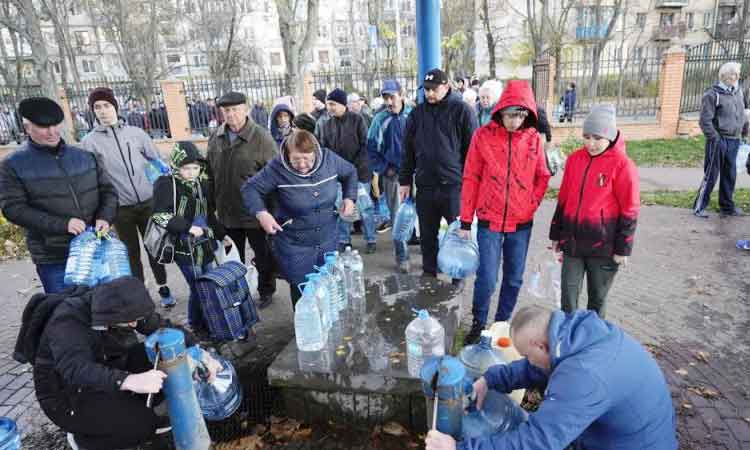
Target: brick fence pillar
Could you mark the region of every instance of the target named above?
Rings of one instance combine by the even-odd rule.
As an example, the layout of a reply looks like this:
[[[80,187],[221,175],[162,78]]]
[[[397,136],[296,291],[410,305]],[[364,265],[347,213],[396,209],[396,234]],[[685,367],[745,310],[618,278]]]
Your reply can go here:
[[[183,81],[177,80],[162,80],[160,83],[165,106],[167,111],[170,132],[173,140],[189,140],[192,136],[187,108],[186,98]]]
[[[680,108],[683,85],[684,71],[686,55],[683,49],[680,46],[676,45],[671,47],[665,52],[661,68],[659,88],[660,102],[659,112],[657,118],[663,133],[663,137],[667,139],[676,137],[678,129],[680,116]]]
[[[556,65],[557,61],[551,54],[547,57],[549,62],[548,69],[548,81],[546,101],[547,104],[545,105],[547,113],[548,118],[552,123],[552,118],[554,114],[555,108],[557,104],[557,100],[555,97],[555,88],[557,81],[555,78],[556,70]]]
[[[302,107],[302,111],[309,112],[313,110],[312,98],[313,98],[314,89],[312,73],[309,71],[305,71],[303,77],[303,92]]]

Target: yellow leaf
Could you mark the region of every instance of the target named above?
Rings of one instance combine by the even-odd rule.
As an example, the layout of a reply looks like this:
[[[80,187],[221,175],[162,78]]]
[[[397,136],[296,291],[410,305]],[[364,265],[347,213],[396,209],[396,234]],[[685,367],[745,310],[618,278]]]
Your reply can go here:
[[[387,422],[382,428],[383,432],[390,435],[395,436],[402,436],[408,434],[407,430],[401,425],[395,422]]]

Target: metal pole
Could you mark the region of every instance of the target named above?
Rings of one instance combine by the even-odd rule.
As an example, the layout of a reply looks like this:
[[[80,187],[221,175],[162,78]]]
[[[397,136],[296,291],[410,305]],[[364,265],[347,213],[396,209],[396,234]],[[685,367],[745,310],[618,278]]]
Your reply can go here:
[[[416,21],[418,64],[418,82],[420,86],[425,75],[428,71],[437,68],[441,68],[441,39],[440,16],[440,0],[416,0]],[[417,100],[421,103],[424,98],[424,92],[420,89]]]

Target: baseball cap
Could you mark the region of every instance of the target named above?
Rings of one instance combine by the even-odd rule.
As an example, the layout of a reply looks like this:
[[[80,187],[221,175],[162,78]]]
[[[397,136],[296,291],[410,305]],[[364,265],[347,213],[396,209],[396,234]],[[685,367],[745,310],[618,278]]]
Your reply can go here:
[[[397,80],[389,79],[384,81],[383,86],[381,90],[381,95],[390,94],[388,95],[399,94],[401,91],[401,85]]]
[[[426,73],[423,82],[423,87],[426,89],[433,89],[440,85],[448,84],[449,80],[445,73],[441,70],[436,68],[431,70]]]

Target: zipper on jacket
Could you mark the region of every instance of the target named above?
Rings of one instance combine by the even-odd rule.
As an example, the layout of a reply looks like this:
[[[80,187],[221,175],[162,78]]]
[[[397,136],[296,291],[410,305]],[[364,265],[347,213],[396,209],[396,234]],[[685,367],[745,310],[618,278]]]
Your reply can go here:
[[[63,173],[65,175],[68,187],[73,199],[75,205],[78,210],[79,214],[81,215],[80,219],[85,221],[84,213],[79,202],[77,195],[73,186],[71,182],[70,177],[68,173],[65,169],[60,158],[60,154],[55,155],[55,159],[60,169]]]
[[[114,126],[111,126],[114,138],[116,142],[117,147],[126,170],[127,175],[136,197],[137,203],[142,203],[140,198],[133,180],[129,171],[128,170],[127,163],[122,150],[121,145],[117,136]],[[132,159],[131,161],[131,169],[132,167]]]
[[[512,157],[512,132],[508,132],[508,159],[506,179],[506,183],[505,202],[504,209],[502,226],[500,231],[505,233],[505,227],[508,209],[509,203],[508,197],[510,186],[511,163]]]
[[[131,172],[133,176],[135,176],[135,172],[133,163],[132,158],[132,151],[129,142],[127,143],[126,143],[128,150],[128,157],[130,164],[131,168]]]
[[[593,161],[593,157],[589,156],[589,160],[586,167],[584,172],[580,190],[579,195],[578,203],[575,215],[575,227],[573,235],[577,240],[577,233],[579,225],[579,216],[583,198],[585,185],[588,172]]]

